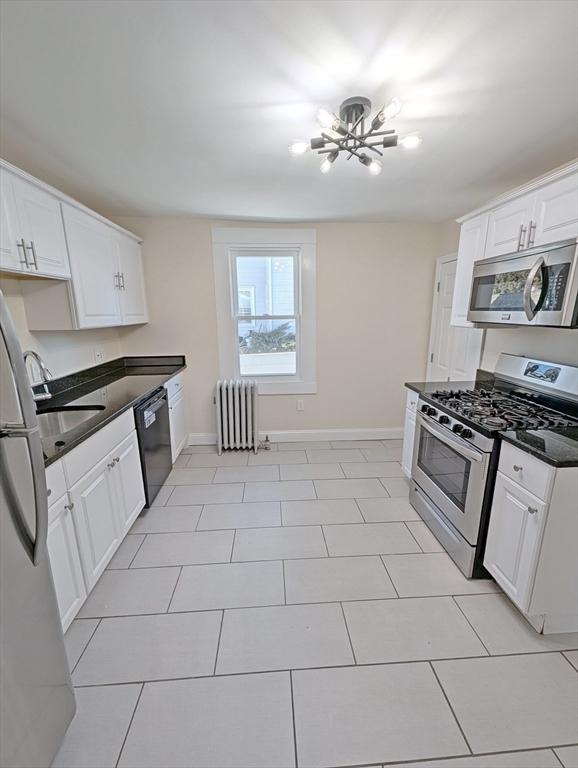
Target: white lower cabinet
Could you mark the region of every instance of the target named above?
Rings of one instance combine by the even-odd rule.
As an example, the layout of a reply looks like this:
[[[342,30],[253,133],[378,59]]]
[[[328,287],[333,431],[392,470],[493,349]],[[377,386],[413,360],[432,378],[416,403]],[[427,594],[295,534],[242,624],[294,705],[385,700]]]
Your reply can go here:
[[[78,612],[87,596],[80,559],[79,549],[72,518],[72,509],[69,495],[66,493],[48,507],[48,522],[47,545],[63,630],[66,630]]]
[[[555,468],[510,445],[504,444],[502,448],[491,510],[484,560],[484,565],[511,600],[525,615],[535,628],[543,634],[578,631],[578,516],[576,512],[576,499],[578,495],[578,467]]]
[[[111,461],[113,465],[111,475],[115,484],[118,518],[122,538],[127,533],[143,508],[145,503],[145,497],[137,435],[133,432],[113,451]]]
[[[48,549],[63,628],[66,630],[145,504],[144,488],[136,430],[132,411],[127,411],[104,427],[47,469],[47,484],[51,498],[58,498],[49,508]]]
[[[408,390],[406,404],[404,432],[401,467],[407,477],[411,476],[412,461],[413,455],[417,403],[419,395],[412,390]]]
[[[169,416],[170,426],[172,462],[174,463],[185,445],[187,440],[186,410],[184,393],[182,391],[169,400]]]
[[[487,540],[484,563],[486,567],[505,592],[521,610],[527,611],[532,590],[541,538],[546,516],[546,504],[498,471],[494,493],[490,526]]]
[[[83,570],[88,591],[92,588],[105,568],[120,543],[120,533],[116,508],[115,489],[111,475],[110,461],[108,457],[100,462],[70,489],[75,527],[78,538]]]

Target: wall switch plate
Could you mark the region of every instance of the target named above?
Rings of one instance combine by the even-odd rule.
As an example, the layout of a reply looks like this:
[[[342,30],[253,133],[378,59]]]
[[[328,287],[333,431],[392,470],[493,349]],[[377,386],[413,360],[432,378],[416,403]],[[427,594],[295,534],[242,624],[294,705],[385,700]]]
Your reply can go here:
[[[95,351],[94,349],[94,361],[97,366],[105,361],[105,354],[103,350],[96,349]]]
[[[304,410],[304,400],[302,399],[297,399],[296,404],[296,410],[299,412],[303,412]]]

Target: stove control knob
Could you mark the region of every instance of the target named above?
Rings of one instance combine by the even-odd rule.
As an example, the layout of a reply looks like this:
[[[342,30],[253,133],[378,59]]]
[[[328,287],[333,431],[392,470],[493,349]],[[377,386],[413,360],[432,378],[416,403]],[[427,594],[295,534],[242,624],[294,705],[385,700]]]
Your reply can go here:
[[[457,423],[453,425],[452,430],[455,433],[461,433],[463,429],[463,425],[459,423]]]
[[[434,408],[432,408],[430,407],[427,412],[428,415],[433,417],[437,415],[437,410]]]
[[[461,436],[464,438],[471,438],[473,435],[472,431],[470,429],[464,428],[461,432]]]
[[[440,415],[439,420],[438,420],[440,424],[448,424],[450,420],[448,416],[444,415]]]
[[[425,413],[428,413],[429,409],[429,407],[427,404],[423,404],[421,407],[421,411]]]

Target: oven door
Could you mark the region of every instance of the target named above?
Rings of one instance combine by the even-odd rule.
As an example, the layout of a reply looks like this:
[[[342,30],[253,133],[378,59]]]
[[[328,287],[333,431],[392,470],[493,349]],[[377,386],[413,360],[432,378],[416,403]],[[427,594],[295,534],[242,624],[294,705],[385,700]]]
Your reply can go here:
[[[522,325],[571,326],[575,324],[576,294],[576,245],[574,241],[555,246],[534,248],[523,253],[501,256],[475,262],[468,319],[474,322]]]
[[[412,478],[435,504],[444,515],[471,545],[476,545],[478,537],[482,507],[488,470],[490,455],[481,451],[419,412],[416,421],[416,430],[412,468]]]

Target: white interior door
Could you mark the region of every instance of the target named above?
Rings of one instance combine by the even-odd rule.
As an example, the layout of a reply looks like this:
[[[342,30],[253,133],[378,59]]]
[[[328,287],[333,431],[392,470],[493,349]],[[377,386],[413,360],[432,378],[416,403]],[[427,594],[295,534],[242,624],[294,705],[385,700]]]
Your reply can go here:
[[[451,325],[453,295],[456,276],[457,258],[453,255],[439,258],[437,266],[432,315],[427,375],[427,381],[456,381],[473,380],[480,361],[483,331],[478,329]]]

